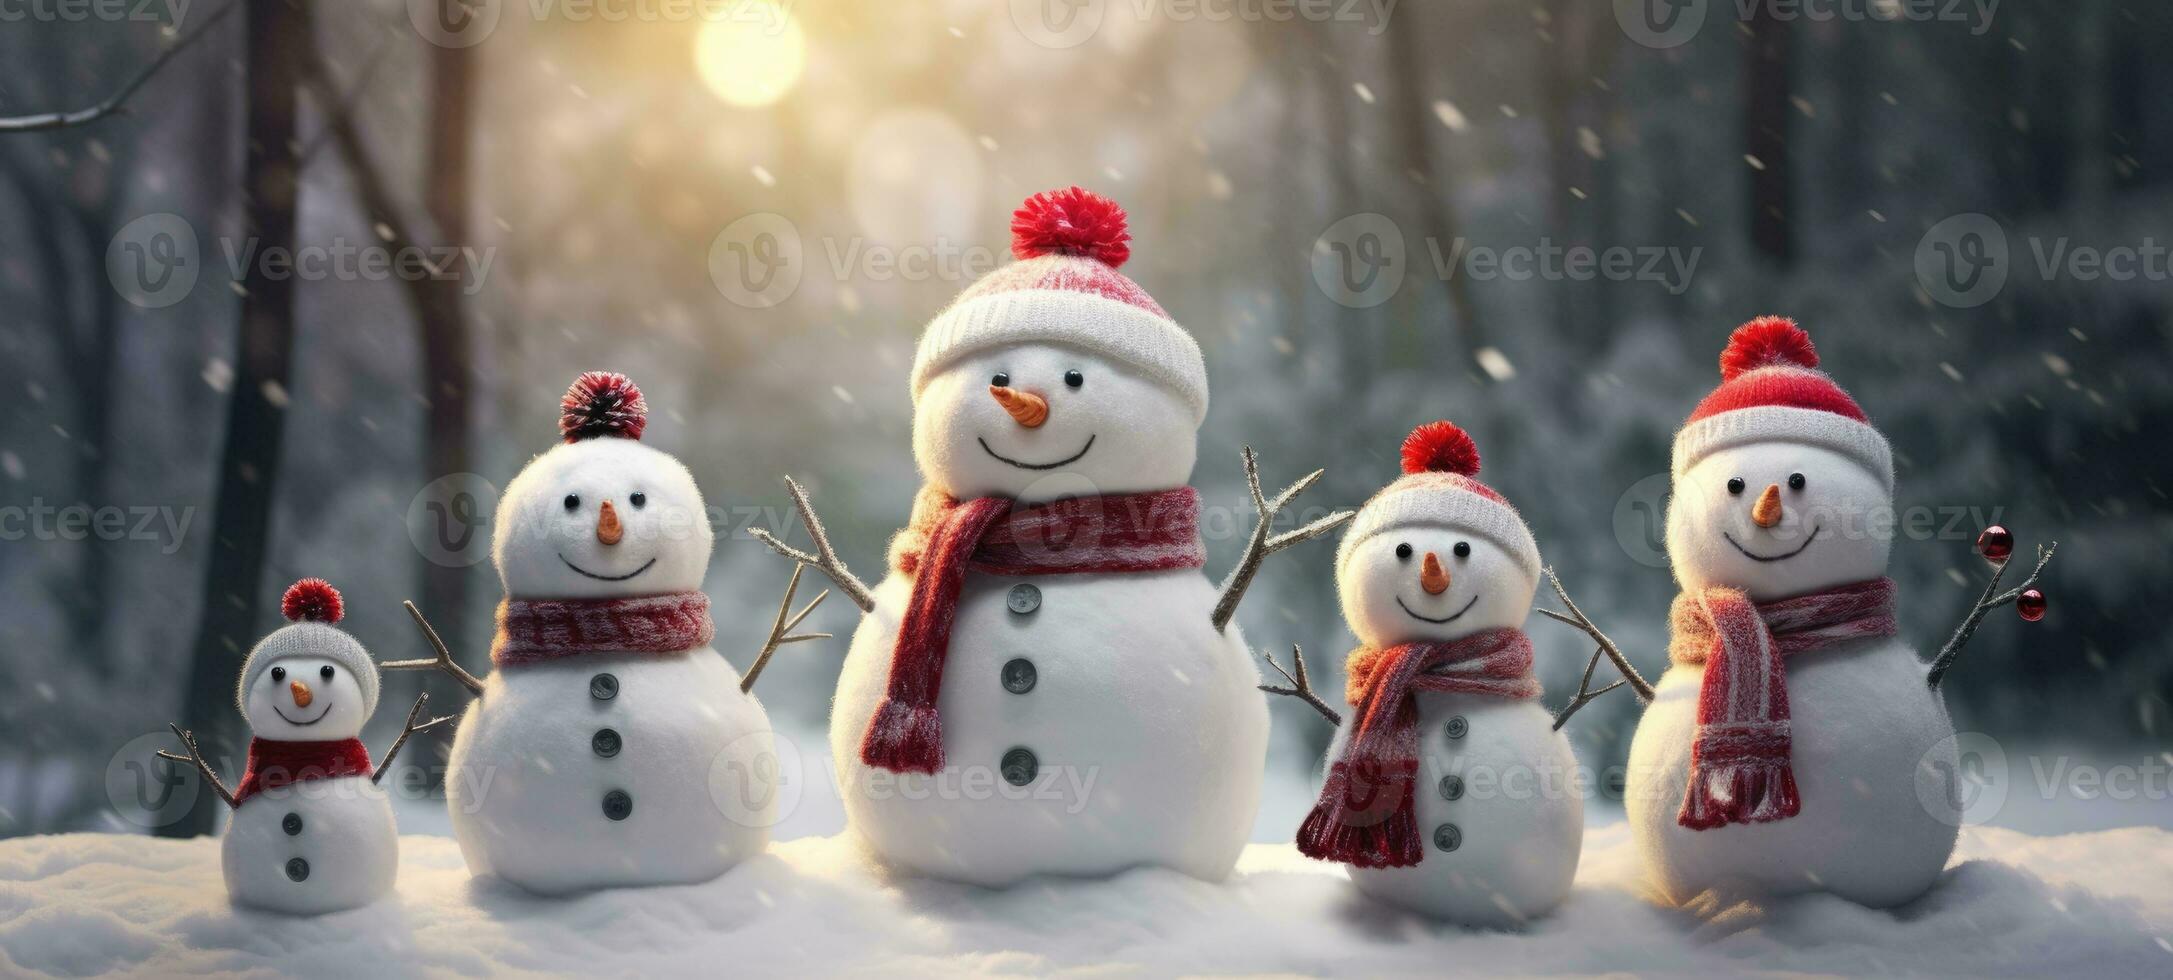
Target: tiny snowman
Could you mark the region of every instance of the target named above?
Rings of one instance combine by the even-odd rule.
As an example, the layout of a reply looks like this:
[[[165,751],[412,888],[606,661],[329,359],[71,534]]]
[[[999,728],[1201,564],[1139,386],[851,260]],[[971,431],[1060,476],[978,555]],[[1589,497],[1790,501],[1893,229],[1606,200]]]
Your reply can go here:
[[[1514,507],[1476,477],[1481,460],[1472,439],[1456,425],[1441,420],[1417,427],[1401,446],[1403,475],[1363,505],[1337,551],[1336,577],[1344,617],[1362,645],[1348,655],[1346,695],[1355,712],[1349,725],[1311,691],[1300,652],[1290,686],[1263,689],[1304,699],[1340,728],[1330,747],[1322,795],[1297,832],[1297,848],[1308,857],[1344,863],[1358,889],[1389,904],[1460,924],[1487,927],[1513,926],[1553,910],[1568,894],[1582,851],[1583,805],[1573,752],[1559,725],[1588,698],[1581,697],[1556,719],[1541,706],[1531,643],[1523,629],[1543,569],[1535,542]]]
[[[1204,361],[1195,340],[1119,268],[1130,252],[1124,212],[1113,202],[1077,188],[1034,195],[1013,216],[1015,262],[974,283],[924,331],[910,377],[915,457],[926,483],[889,553],[892,574],[870,591],[837,559],[803,490],[787,481],[816,549],[803,553],[763,535],[779,552],[824,569],[864,612],[838,683],[830,736],[850,829],[890,868],[997,887],[1037,874],[1097,876],[1149,864],[1216,881],[1229,874],[1250,834],[1260,793],[1268,730],[1257,669],[1231,616],[1265,556],[1337,526],[1345,513],[1272,535],[1268,523],[1318,472],[1271,499],[1261,494],[1252,452],[1243,457],[1260,522],[1236,568],[1219,588],[1204,577],[1198,494],[1189,484],[1209,395]]]
[[[409,736],[452,719],[418,720],[428,695],[417,699],[399,736],[376,767],[358,735],[375,708],[380,687],[377,669],[364,647],[336,625],[343,615],[341,595],[322,579],[295,582],[282,597],[282,613],[290,622],[255,645],[242,666],[236,701],[252,733],[245,770],[238,786],[229,790],[203,756],[192,734],[174,727],[187,755],[159,751],[160,758],[192,764],[233,811],[222,845],[223,873],[231,900],[241,906],[307,916],[350,909],[371,903],[392,889],[398,865],[398,837],[390,804],[378,783]]]
[[[387,669],[443,669],[475,694],[452,748],[446,782],[451,823],[469,869],[545,895],[607,887],[691,883],[709,880],[765,849],[783,785],[767,715],[750,688],[778,646],[828,635],[789,633],[823,598],[791,614],[797,569],[767,641],[744,678],[714,649],[709,600],[699,589],[711,555],[713,532],[693,477],[675,458],[640,443],[648,408],[638,388],[623,375],[592,371],[577,378],[561,401],[561,444],[535,458],[508,484],[496,512],[492,555],[507,593],[498,610],[490,676],[480,681],[460,667],[411,602],[408,607],[437,656],[386,664]]]
[[[1632,742],[1625,788],[1627,815],[1656,892],[1677,904],[1709,892],[1731,900],[1822,890],[1867,906],[1890,907],[1920,896],[1935,882],[1955,847],[1960,819],[1955,732],[1936,684],[1987,608],[2016,599],[2036,578],[2002,597],[1988,591],[1931,672],[1897,631],[1894,585],[1888,577],[1894,475],[1890,445],[1853,399],[1822,372],[1810,337],[1787,318],[1761,317],[1735,330],[1720,360],[1722,384],[1694,409],[1674,442],[1666,547],[1681,591],[1670,610],[1670,669],[1661,677]]]

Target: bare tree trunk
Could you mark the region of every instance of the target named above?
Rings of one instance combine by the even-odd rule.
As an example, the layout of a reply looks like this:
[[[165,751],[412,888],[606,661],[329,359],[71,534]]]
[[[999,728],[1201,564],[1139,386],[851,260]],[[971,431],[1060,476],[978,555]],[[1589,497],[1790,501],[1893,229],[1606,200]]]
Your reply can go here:
[[[1447,166],[1437,161],[1432,151],[1434,132],[1441,124],[1434,117],[1427,65],[1417,49],[1417,24],[1407,23],[1388,31],[1390,84],[1383,96],[1397,102],[1395,117],[1390,126],[1395,138],[1396,161],[1407,175],[1417,175],[1420,196],[1431,206],[1432,219],[1424,224],[1421,239],[1431,238],[1445,254],[1453,249],[1453,242],[1462,229],[1454,198],[1454,186]],[[1450,319],[1443,332],[1444,347],[1452,337],[1462,341],[1460,354],[1467,358],[1486,343],[1465,275],[1447,276],[1446,286]],[[1423,241],[1407,243],[1411,275],[1430,268],[1431,258]],[[1405,16],[1415,16],[1420,12],[1414,8]],[[1451,367],[1446,358],[1440,366]]]
[[[1744,141],[1751,168],[1749,212],[1750,242],[1759,253],[1783,266],[1793,258],[1788,133],[1793,114],[1790,99],[1790,61],[1792,23],[1776,20],[1769,6],[1760,4],[1746,24],[1748,34],[1744,67]]]
[[[471,470],[472,386],[472,349],[462,306],[462,281],[425,278],[417,298],[429,411],[425,414],[425,478],[431,480]],[[432,50],[434,88],[425,166],[426,207],[440,244],[451,247],[469,246],[470,158],[474,81],[472,48],[438,47]],[[426,554],[421,562],[423,592],[458,650],[479,649],[467,632],[470,567],[433,560]]]
[[[210,552],[184,710],[188,728],[211,746],[231,746],[223,734],[234,730],[232,692],[241,657],[256,630],[275,480],[279,467],[292,355],[295,279],[268,275],[260,261],[247,270],[236,354],[236,370],[220,464]],[[245,56],[246,72],[245,229],[259,250],[291,249],[296,237],[299,170],[296,113],[302,70],[313,41],[308,11],[300,0],[247,0]],[[221,810],[218,800],[204,793],[186,818],[160,830],[169,837],[208,833]]]

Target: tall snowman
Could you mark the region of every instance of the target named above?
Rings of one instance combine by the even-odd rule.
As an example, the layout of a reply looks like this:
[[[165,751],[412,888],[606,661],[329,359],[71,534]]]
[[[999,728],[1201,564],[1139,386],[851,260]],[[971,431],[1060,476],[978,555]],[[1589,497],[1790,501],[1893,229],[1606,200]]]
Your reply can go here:
[[[1808,334],[1788,319],[1763,316],[1735,330],[1720,360],[1722,383],[1694,409],[1674,442],[1666,544],[1680,592],[1670,612],[1670,662],[1632,740],[1625,790],[1628,816],[1654,888],[1668,900],[1681,903],[1710,890],[1726,896],[1769,896],[1823,890],[1865,905],[1889,907],[1922,895],[1944,868],[1957,840],[1956,753],[1952,724],[1928,667],[1898,634],[1893,581],[1886,577],[1892,530],[1894,476],[1890,446],[1855,401],[1823,372]],[[1956,651],[1983,612],[1979,607],[1949,648]]]
[[[561,401],[561,444],[533,459],[506,487],[494,520],[493,559],[508,595],[499,607],[487,681],[466,674],[415,612],[438,657],[384,665],[389,669],[442,668],[476,694],[452,747],[446,783],[452,826],[469,869],[541,893],[706,881],[765,849],[781,786],[766,711],[747,689],[776,646],[820,635],[786,635],[815,604],[788,618],[791,590],[760,656],[744,679],[712,646],[714,629],[701,583],[711,555],[713,531],[694,479],[675,458],[640,443],[648,409],[639,389],[623,375],[592,371],[577,378]]]
[[[1263,557],[1347,520],[1341,513],[1274,535],[1267,522],[1312,476],[1270,501],[1260,495],[1251,452],[1245,458],[1261,519],[1237,568],[1219,589],[1204,577],[1196,491],[1188,485],[1209,393],[1199,346],[1145,291],[1117,270],[1130,254],[1124,212],[1108,199],[1074,188],[1032,196],[1013,216],[1015,263],[976,282],[925,329],[911,375],[915,455],[926,484],[890,550],[891,574],[871,592],[838,561],[801,489],[791,486],[817,550],[803,553],[770,539],[777,550],[823,568],[865,610],[838,683],[830,733],[849,825],[882,862],[909,872],[998,886],[1035,874],[1102,875],[1139,865],[1163,865],[1206,880],[1227,876],[1250,833],[1260,792],[1268,726],[1257,672],[1231,614]]]
[[[452,719],[418,720],[428,695],[419,696],[398,739],[375,767],[358,735],[376,707],[380,687],[377,667],[361,644],[336,625],[344,614],[340,594],[321,578],[296,582],[283,596],[281,609],[290,623],[262,639],[243,662],[236,701],[252,733],[245,771],[237,787],[229,790],[203,756],[192,734],[174,727],[187,755],[159,751],[159,757],[193,765],[233,811],[222,845],[223,874],[231,900],[242,906],[293,914],[319,914],[366,906],[391,890],[398,866],[398,838],[391,806],[378,783],[409,736]]]
[[[1291,686],[1267,689],[1304,698],[1337,725],[1321,796],[1297,832],[1297,848],[1308,857],[1344,863],[1358,889],[1387,903],[1465,925],[1511,926],[1552,911],[1567,895],[1580,859],[1584,804],[1575,757],[1555,718],[1540,706],[1532,644],[1523,629],[1543,567],[1536,544],[1517,512],[1499,493],[1476,479],[1480,457],[1471,437],[1450,422],[1438,421],[1415,428],[1401,447],[1403,475],[1362,506],[1336,553],[1336,574],[1343,615],[1361,644],[1346,659],[1346,695],[1354,710],[1349,724],[1312,693],[1300,653]]]

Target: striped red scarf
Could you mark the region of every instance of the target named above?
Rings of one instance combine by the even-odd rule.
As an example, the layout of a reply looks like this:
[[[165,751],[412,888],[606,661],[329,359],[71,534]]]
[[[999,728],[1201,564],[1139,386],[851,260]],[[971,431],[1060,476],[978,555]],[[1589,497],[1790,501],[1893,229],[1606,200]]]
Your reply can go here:
[[[1479,694],[1514,700],[1536,699],[1542,690],[1532,671],[1534,649],[1523,630],[1505,627],[1481,632],[1452,641],[1411,643],[1380,649],[1359,648],[1347,660],[1347,697],[1355,709],[1352,731],[1339,758],[1331,766],[1319,799],[1295,837],[1299,851],[1309,857],[1369,868],[1416,866],[1424,854],[1415,814],[1415,786],[1420,765],[1418,713],[1414,695],[1419,691]]]
[[[592,653],[675,653],[710,645],[714,634],[707,596],[697,591],[640,597],[600,599],[524,600],[508,598],[500,603],[491,653],[493,663],[500,667],[533,664],[567,656]]]
[[[912,521],[890,548],[893,567],[914,579],[894,649],[886,696],[871,720],[860,751],[864,764],[895,772],[937,772],[944,760],[938,698],[953,622],[967,571],[1003,575],[1126,573],[1201,567],[1206,553],[1197,530],[1198,497],[1195,489],[1185,487],[1167,491],[1075,498],[1021,508],[1007,498],[983,497],[961,502],[927,489],[916,502]]]
[[[276,790],[301,781],[351,776],[371,776],[372,766],[367,749],[359,739],[304,741],[293,741],[252,738],[249,745],[246,769],[234,794],[236,807],[259,792]]]
[[[1792,729],[1784,658],[1854,640],[1896,635],[1892,579],[1882,578],[1812,594],[1756,604],[1741,590],[1717,586],[1678,595],[1671,609],[1670,661],[1685,665],[1704,665],[1688,789],[1676,822],[1693,830],[1786,819],[1799,813],[1801,803],[1791,766]]]

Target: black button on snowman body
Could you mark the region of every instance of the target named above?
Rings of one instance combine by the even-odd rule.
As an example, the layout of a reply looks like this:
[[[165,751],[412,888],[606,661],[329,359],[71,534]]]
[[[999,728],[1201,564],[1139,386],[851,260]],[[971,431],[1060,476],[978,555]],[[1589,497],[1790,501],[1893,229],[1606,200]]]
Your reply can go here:
[[[1000,761],[1000,773],[1008,784],[1022,787],[1031,784],[1038,774],[1038,758],[1030,749],[1019,745],[1005,752]],[[1022,657],[1010,660],[1002,667],[1000,679],[1003,687],[1012,694],[1023,695],[1032,691],[1038,682],[1038,671],[1032,661]],[[1006,595],[1006,606],[1012,614],[1023,617],[1035,613],[1041,607],[1042,593],[1038,586],[1028,583],[1019,583],[1011,586]]]

